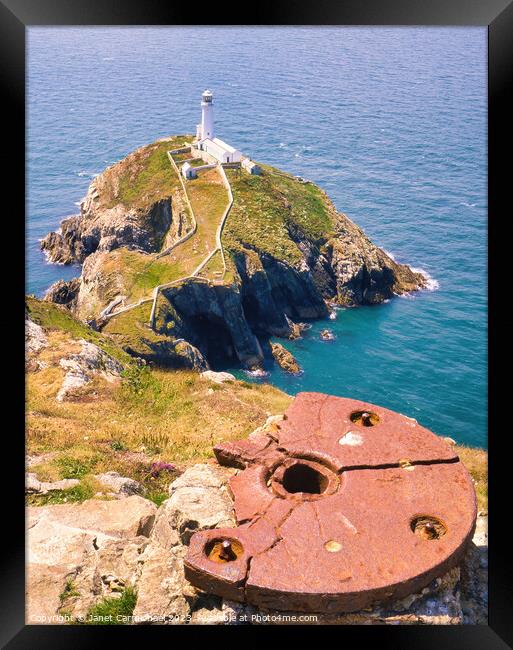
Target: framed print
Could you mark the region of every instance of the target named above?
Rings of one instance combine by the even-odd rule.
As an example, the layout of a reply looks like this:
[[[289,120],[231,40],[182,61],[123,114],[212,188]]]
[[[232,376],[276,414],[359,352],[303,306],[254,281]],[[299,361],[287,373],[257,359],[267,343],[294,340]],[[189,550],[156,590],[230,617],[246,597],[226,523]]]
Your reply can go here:
[[[20,280],[19,321],[5,317],[5,340],[18,325],[24,332],[24,363],[11,363],[19,372],[19,399],[13,398],[10,554],[4,558],[4,640],[6,648],[94,646],[107,636],[183,635],[242,634],[248,629],[306,633],[327,627],[396,647],[511,648],[511,588],[502,491],[506,411],[500,402],[487,339],[501,272],[501,198],[510,114],[505,91],[511,76],[512,8],[507,2],[415,6],[392,2],[338,7],[255,7],[254,18],[197,12],[197,8],[153,4],[2,2],[2,57],[9,144],[4,151],[14,208],[4,214],[19,261],[8,275]]]

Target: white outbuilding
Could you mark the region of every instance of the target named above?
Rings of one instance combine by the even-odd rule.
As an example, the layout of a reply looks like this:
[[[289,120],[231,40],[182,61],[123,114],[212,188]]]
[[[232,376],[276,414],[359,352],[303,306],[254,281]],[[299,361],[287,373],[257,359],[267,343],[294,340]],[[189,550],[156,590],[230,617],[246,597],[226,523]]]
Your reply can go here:
[[[192,179],[196,178],[197,175],[194,167],[193,167],[187,162],[186,162],[182,165],[181,170],[181,172],[185,179]]]
[[[242,167],[249,173],[254,175],[258,175],[262,174],[262,170],[260,166],[255,163],[255,162],[248,158],[243,158],[241,164]]]

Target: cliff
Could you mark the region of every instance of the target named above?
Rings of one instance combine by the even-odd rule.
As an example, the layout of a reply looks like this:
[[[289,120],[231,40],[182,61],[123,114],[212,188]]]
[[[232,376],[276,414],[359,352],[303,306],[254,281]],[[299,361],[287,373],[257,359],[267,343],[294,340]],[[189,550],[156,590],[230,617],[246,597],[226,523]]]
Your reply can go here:
[[[221,236],[226,268],[218,251],[200,272],[194,271],[209,252],[215,253],[215,235],[230,199],[220,170],[212,170],[186,185],[186,194],[166,151],[186,143],[186,136],[176,136],[139,149],[95,177],[80,207],[80,214],[64,219],[58,233],[50,233],[41,244],[51,261],[83,263],[80,281],[52,288],[47,297],[68,306],[79,318],[91,322],[115,338],[133,354],[164,365],[172,365],[176,344],[186,340],[195,350],[190,367],[214,365],[231,359],[248,367],[257,367],[263,360],[262,344],[272,336],[293,337],[300,321],[327,317],[330,303],[352,306],[377,304],[395,295],[424,288],[426,278],[394,260],[372,243],[358,226],[336,209],[326,194],[317,186],[263,164],[262,176],[251,176],[237,170],[225,170],[234,200]],[[159,293],[152,329],[148,327],[152,292],[157,285],[175,283]],[[116,308],[141,303],[137,307],[104,320],[99,313],[111,303]],[[187,241],[172,248],[192,227],[196,219],[196,231]]]

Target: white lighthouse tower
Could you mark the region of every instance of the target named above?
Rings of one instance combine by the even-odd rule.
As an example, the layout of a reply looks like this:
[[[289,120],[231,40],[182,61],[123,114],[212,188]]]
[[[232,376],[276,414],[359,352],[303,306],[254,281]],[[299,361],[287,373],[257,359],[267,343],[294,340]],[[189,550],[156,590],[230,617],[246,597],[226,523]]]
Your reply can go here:
[[[240,162],[242,158],[241,152],[220,139],[214,136],[213,111],[213,93],[209,90],[205,90],[202,94],[202,99],[201,103],[202,113],[201,123],[197,124],[195,146],[201,152],[205,152],[205,155],[199,154],[206,162],[212,163],[213,159],[223,164]]]
[[[214,139],[213,110],[213,93],[209,90],[205,90],[202,94],[201,109],[202,107],[202,118],[201,123],[197,127],[197,140],[201,141],[207,139]]]

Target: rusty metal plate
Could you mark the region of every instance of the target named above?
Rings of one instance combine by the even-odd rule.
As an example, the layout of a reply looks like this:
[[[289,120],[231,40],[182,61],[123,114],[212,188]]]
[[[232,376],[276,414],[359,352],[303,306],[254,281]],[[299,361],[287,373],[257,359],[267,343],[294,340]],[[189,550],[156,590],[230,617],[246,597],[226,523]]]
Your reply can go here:
[[[354,611],[416,592],[459,562],[475,528],[476,500],[471,478],[448,444],[409,418],[371,404],[314,393],[300,393],[289,408],[283,422],[270,434],[214,448],[219,462],[246,468],[230,480],[238,528],[197,532],[192,538],[185,564],[186,578],[202,590],[267,609],[336,612]]]

